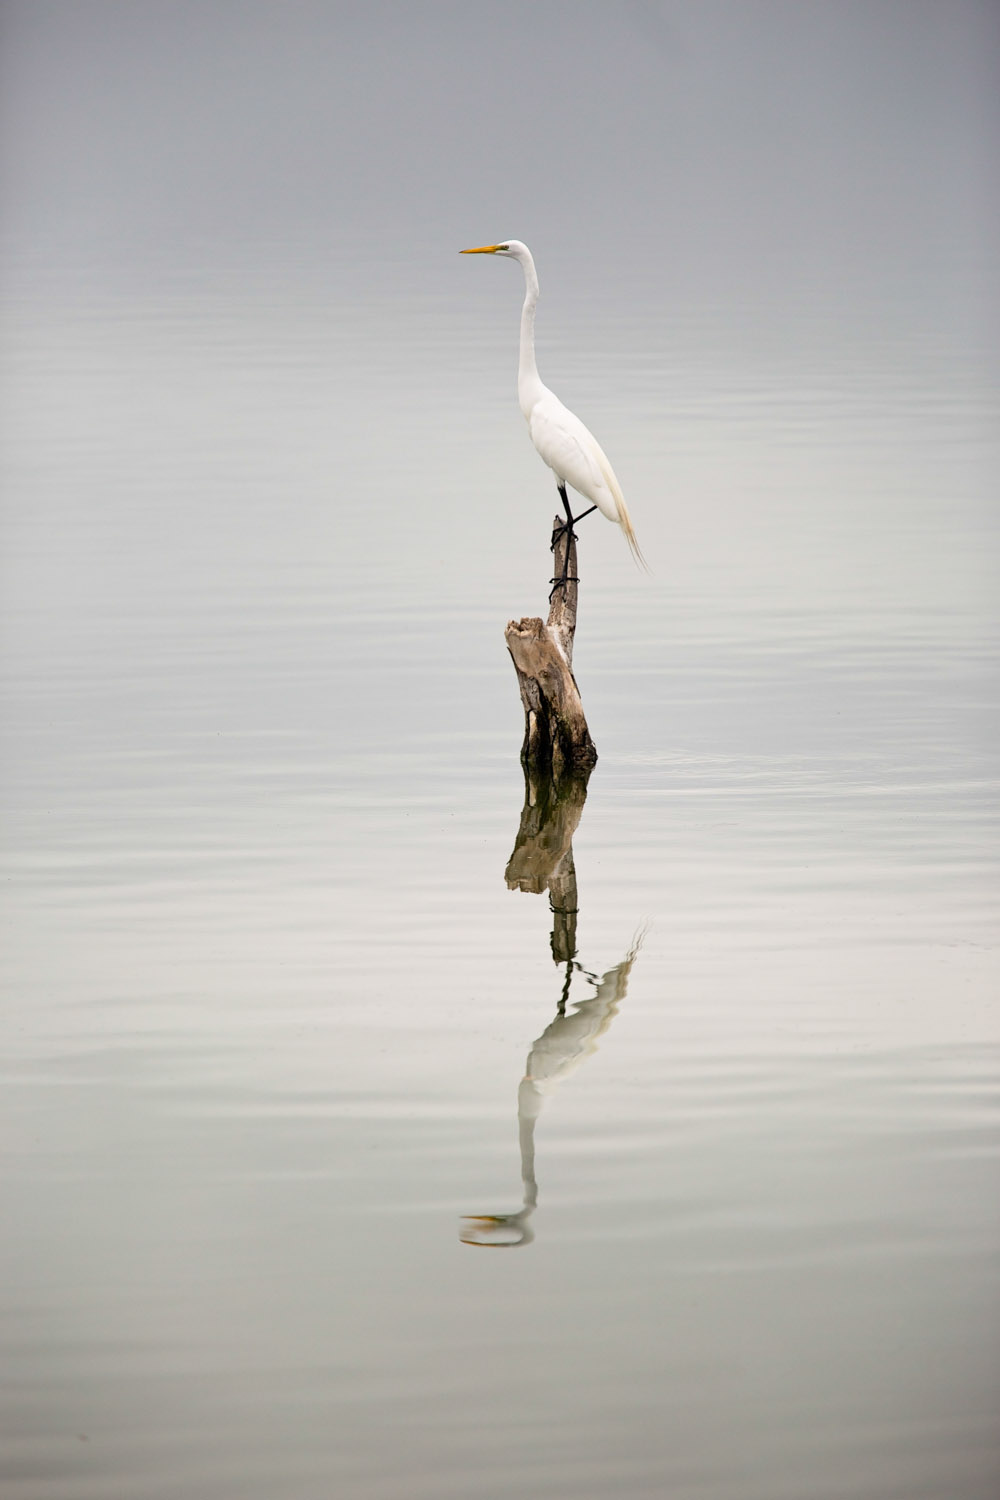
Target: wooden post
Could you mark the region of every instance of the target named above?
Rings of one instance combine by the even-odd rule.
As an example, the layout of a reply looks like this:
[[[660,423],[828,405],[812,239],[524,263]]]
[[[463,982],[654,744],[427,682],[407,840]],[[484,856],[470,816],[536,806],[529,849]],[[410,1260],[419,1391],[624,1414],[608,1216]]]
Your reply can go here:
[[[565,566],[568,576],[565,586],[556,588],[551,598],[547,622],[532,616],[509,622],[504,635],[516,671],[525,718],[525,734],[520,756],[527,774],[551,778],[557,787],[564,779],[590,771],[598,756],[589,732],[572,667],[573,640],[575,635],[578,591],[576,539],[563,530],[565,520],[557,515],[554,522],[554,577],[561,577]]]

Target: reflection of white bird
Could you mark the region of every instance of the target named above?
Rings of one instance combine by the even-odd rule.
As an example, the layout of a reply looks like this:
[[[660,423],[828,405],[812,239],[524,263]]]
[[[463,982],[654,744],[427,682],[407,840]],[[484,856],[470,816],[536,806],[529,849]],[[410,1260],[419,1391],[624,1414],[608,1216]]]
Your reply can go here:
[[[534,1234],[528,1222],[537,1204],[538,1192],[534,1166],[534,1129],[547,1094],[597,1049],[598,1042],[611,1024],[627,991],[628,979],[644,935],[640,931],[622,962],[607,972],[600,980],[586,974],[588,981],[596,987],[594,995],[574,1004],[569,1015],[562,1010],[533,1044],[518,1092],[518,1118],[524,1200],[522,1209],[514,1214],[469,1216],[464,1221],[461,1237],[466,1244],[501,1248],[529,1244]]]
[[[513,240],[460,252],[498,254],[518,260],[525,276],[526,293],[521,316],[518,399],[533,442],[544,462],[554,472],[572,540],[574,523],[595,509],[621,526],[636,561],[645,568],[620,485],[603,450],[585,425],[542,383],[538,373],[534,349],[534,322],[539,286],[533,259],[526,244]],[[592,503],[589,510],[573,517],[566,492],[567,484]]]

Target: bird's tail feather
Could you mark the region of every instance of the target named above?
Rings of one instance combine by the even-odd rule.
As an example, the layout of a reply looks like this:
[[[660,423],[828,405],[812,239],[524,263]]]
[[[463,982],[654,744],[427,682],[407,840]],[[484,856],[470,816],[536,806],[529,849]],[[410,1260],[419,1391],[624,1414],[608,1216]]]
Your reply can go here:
[[[620,490],[616,497],[620,524],[634,559],[638,565],[647,573],[651,571],[639,547],[628,510]]]
[[[605,481],[613,496],[617,513],[617,519],[624,533],[636,564],[649,574],[651,571],[639,547],[631,521],[630,515],[621,488],[606,456],[595,441],[596,457]]]

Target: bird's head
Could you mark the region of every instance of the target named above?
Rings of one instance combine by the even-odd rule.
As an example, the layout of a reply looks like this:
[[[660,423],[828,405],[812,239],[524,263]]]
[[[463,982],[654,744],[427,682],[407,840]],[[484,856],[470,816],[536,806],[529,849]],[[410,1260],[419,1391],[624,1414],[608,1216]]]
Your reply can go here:
[[[509,240],[500,243],[471,248],[459,252],[465,254],[492,254],[501,255],[517,259],[528,253],[527,248],[522,242],[515,240]]]

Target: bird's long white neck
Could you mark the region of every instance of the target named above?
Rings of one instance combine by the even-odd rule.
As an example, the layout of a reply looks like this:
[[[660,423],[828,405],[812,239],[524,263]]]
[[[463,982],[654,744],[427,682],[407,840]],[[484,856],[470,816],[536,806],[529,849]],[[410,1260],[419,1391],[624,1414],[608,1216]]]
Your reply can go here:
[[[525,299],[523,304],[521,318],[518,378],[518,399],[522,411],[526,419],[544,389],[539,376],[535,357],[534,334],[535,310],[539,293],[539,284],[533,260],[526,248],[516,256],[522,266],[525,279]]]

